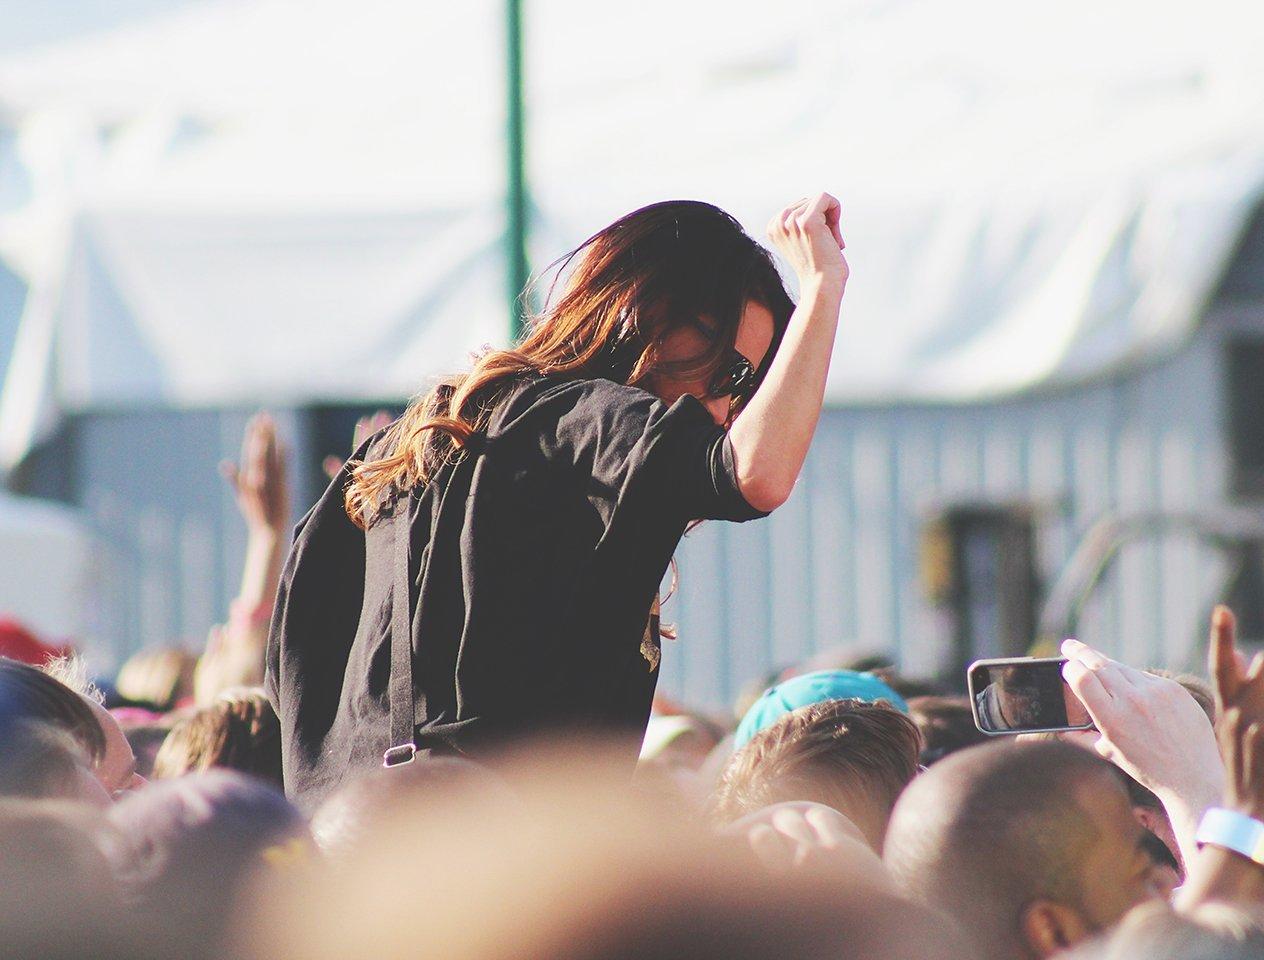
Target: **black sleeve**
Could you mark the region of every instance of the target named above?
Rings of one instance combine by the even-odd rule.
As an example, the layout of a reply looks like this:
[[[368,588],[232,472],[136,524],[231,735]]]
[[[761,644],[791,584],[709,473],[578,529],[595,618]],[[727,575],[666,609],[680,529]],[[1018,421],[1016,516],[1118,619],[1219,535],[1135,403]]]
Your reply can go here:
[[[266,655],[265,690],[281,722],[287,790],[294,790],[293,772],[315,762],[319,746],[336,713],[348,654],[358,626],[363,594],[365,553],[364,533],[349,520],[344,508],[344,489],[351,476],[346,465],[298,526],[281,578],[271,623]],[[362,459],[368,447],[367,441],[353,456]]]
[[[686,521],[700,519],[744,521],[767,516],[747,503],[738,487],[732,447],[726,431],[716,424],[697,398],[685,396],[669,406],[648,392],[602,380],[584,380],[547,388],[514,404],[513,429],[525,428],[538,435],[542,450],[550,461],[564,463],[582,472],[621,503],[631,499],[649,509],[660,510]]]

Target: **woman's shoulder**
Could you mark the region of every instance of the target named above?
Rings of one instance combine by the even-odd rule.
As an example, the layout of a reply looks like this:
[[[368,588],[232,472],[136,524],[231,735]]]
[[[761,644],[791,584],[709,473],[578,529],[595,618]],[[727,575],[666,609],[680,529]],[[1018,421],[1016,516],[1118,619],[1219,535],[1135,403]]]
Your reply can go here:
[[[602,378],[581,378],[553,375],[532,375],[518,384],[506,398],[491,425],[491,433],[499,435],[538,418],[557,420],[575,414],[599,416],[608,416],[613,413],[626,412],[648,417],[661,401],[648,391]]]

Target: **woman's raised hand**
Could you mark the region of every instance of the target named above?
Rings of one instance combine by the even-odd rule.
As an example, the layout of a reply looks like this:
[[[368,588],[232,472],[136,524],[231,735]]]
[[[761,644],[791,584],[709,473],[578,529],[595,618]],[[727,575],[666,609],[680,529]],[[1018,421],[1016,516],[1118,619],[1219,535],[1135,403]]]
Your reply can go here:
[[[814,283],[836,290],[840,296],[849,276],[849,268],[842,251],[844,246],[840,226],[841,207],[837,199],[826,192],[811,198],[804,198],[787,207],[772,219],[768,226],[768,235],[774,246],[791,265],[802,285]]]

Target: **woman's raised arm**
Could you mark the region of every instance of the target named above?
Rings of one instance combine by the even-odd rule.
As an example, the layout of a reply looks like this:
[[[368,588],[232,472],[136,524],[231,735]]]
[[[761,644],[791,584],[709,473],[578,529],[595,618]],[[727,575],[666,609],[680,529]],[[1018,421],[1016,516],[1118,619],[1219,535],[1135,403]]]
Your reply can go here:
[[[739,486],[745,500],[757,509],[770,512],[789,498],[804,462],[820,414],[844,289],[849,275],[839,224],[840,206],[836,198],[824,193],[789,206],[771,221],[767,231],[775,247],[792,266],[799,279],[800,298],[778,350],[759,389],[733,423],[730,432]]]

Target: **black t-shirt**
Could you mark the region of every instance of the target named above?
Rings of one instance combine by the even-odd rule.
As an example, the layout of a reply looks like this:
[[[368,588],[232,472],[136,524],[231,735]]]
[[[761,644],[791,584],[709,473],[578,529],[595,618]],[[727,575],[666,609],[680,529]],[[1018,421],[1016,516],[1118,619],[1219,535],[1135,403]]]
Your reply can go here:
[[[364,532],[344,514],[345,469],[298,526],[282,579],[268,647],[267,687],[281,721],[285,783],[289,793],[309,808],[338,786],[349,770],[379,766],[389,739],[390,638],[396,522],[408,522],[417,744],[477,756],[510,738],[559,726],[643,732],[658,676],[657,629],[646,625],[659,585],[688,522],[697,519],[748,520],[763,516],[740,496],[728,437],[696,399],[686,395],[670,407],[646,391],[608,381],[529,377],[496,409],[486,435]],[[357,452],[357,458],[379,454],[380,433]]]

